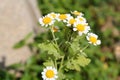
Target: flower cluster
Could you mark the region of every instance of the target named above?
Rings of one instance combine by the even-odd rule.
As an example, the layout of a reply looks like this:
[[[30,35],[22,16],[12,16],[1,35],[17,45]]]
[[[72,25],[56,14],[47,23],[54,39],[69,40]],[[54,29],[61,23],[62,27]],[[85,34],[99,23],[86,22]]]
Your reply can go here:
[[[61,52],[57,43],[56,39],[54,34],[55,32],[60,32],[60,30],[59,30],[59,26],[57,25],[57,26],[54,25],[55,24],[55,22],[63,22],[65,24],[65,27],[67,27],[68,28],[71,29],[72,33],[76,33],[77,32],[79,36],[85,35],[86,36],[86,38],[88,40],[88,43],[92,44],[96,46],[96,45],[100,45],[101,44],[101,41],[99,40],[97,35],[91,32],[90,26],[88,25],[86,18],[84,18],[84,14],[80,12],[76,11],[71,12],[70,14],[60,14],[60,13],[54,13],[54,12],[50,13],[39,19],[39,22],[41,24],[41,26],[43,26],[50,29],[51,31],[52,32],[53,38],[54,41],[53,42],[54,42],[53,46],[52,46],[52,44],[49,44],[49,45],[44,45],[44,44],[42,44],[40,45],[40,48],[44,49],[45,48],[45,50],[49,50],[49,48],[48,49],[46,49],[46,47],[53,47],[53,49],[54,50],[53,53],[52,53],[52,51],[48,51],[48,52],[51,52],[51,53],[48,54],[53,54],[56,57],[56,55],[57,55],[57,57],[58,57],[58,55],[60,56],[61,59],[61,62],[60,59],[58,58],[58,60],[57,60],[57,58],[53,59],[54,65],[52,66],[49,65],[49,66],[48,66],[43,70],[43,72],[42,72],[42,77],[44,80],[56,80],[58,78],[58,74],[59,72],[57,71],[57,64],[59,66],[59,71],[60,71],[60,70],[62,67],[61,67],[63,64],[67,64],[67,63],[70,65],[70,64],[72,64],[72,61],[73,61],[74,64],[75,65],[77,66],[79,64],[79,65],[82,65],[80,63],[77,63],[76,61],[79,61],[79,60],[82,61],[83,58],[83,61],[85,61],[85,60],[88,61],[88,64],[90,61],[84,57],[80,55],[79,56],[77,55],[78,58],[77,58],[77,60],[75,59],[75,60],[72,60],[72,59],[74,59],[75,54],[72,59],[66,58],[70,60],[66,61],[67,63],[64,63],[64,57],[67,56],[64,54],[64,57],[63,57],[63,55],[62,56],[60,56],[60,54],[57,53]],[[72,68],[68,66],[65,66],[70,69],[76,69],[76,70],[79,70],[78,68],[76,69],[76,67]],[[74,45],[74,43],[73,43],[73,46],[72,46],[72,43],[71,44],[72,47],[70,48],[75,49],[75,48],[73,48]],[[66,46],[65,49],[62,50],[64,50],[67,51],[65,49],[70,49]],[[57,61],[60,61],[60,62],[56,63]],[[72,60],[69,64],[69,61]],[[44,47],[42,47],[43,45]],[[74,49],[73,51],[75,51]],[[53,54],[54,52],[55,54]],[[74,63],[75,61],[76,63]],[[58,63],[60,63],[59,65]],[[85,63],[84,65],[86,65]],[[54,46],[55,46],[55,49]],[[64,51],[61,51],[64,52]],[[56,49],[58,49],[56,50]],[[57,51],[59,51],[57,52]],[[57,47],[56,47],[57,46]],[[80,50],[81,51],[81,50]],[[65,52],[66,53],[66,52]],[[76,52],[75,52],[76,53]],[[58,54],[58,55],[57,54]],[[61,57],[62,57],[62,58]],[[83,63],[84,63],[84,62]]]
[[[86,37],[90,44],[96,45],[100,45],[102,43],[100,42],[102,41],[98,40],[98,36],[95,34],[89,31],[91,30],[89,24],[88,26],[87,20],[83,17],[83,13],[77,11],[73,11],[73,12],[70,13],[72,14],[67,14],[53,13],[55,12],[50,13],[43,17],[39,19],[39,24],[40,22],[41,26],[45,26],[46,27],[54,25],[54,22],[57,21],[62,21],[67,24],[66,25],[66,26],[74,28],[73,29],[73,31],[77,31],[80,36],[83,36],[81,35],[86,34]],[[59,31],[59,28],[57,27],[53,27],[53,31],[55,32]]]

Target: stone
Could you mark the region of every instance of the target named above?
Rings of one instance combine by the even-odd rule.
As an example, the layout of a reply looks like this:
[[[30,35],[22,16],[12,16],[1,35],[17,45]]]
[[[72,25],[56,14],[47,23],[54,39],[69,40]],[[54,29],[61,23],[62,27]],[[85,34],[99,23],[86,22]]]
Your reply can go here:
[[[13,45],[23,39],[28,33],[32,32],[37,33],[38,21],[39,16],[40,18],[40,13],[37,5],[37,1],[35,0],[0,0],[0,66],[3,67],[8,66],[14,63],[23,62],[25,62],[31,55],[32,54],[27,46],[21,48],[16,50],[14,48],[13,50]],[[33,39],[29,40],[32,41],[32,40]],[[41,28],[40,30],[42,30]]]

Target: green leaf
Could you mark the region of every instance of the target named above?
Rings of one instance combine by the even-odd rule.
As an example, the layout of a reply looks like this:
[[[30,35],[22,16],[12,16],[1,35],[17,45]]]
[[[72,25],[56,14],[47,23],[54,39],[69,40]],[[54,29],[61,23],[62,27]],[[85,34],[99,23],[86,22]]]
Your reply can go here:
[[[29,68],[31,69],[37,72],[43,71],[42,70],[42,66],[38,65],[33,65]]]
[[[27,60],[26,65],[29,66],[30,66],[36,63],[37,60],[35,56],[32,56]]]
[[[33,32],[31,32],[27,34],[24,39],[27,40],[33,35]]]
[[[54,66],[54,64],[52,60],[49,60],[45,62],[42,64],[45,66]]]
[[[22,80],[32,80],[32,76],[31,76],[30,72],[25,72],[21,79]]]
[[[80,67],[84,67],[90,63],[90,59],[89,59],[82,55],[78,54],[76,58],[72,58],[67,60],[66,67],[68,69],[73,70],[80,71]],[[72,67],[71,68],[71,66],[72,66]]]
[[[23,65],[20,63],[15,63],[17,64],[13,64],[7,67],[8,68],[13,69],[17,69],[22,67]]]
[[[58,59],[61,57],[60,54],[60,52],[59,54],[56,47],[59,47],[57,45],[50,43],[42,43],[37,46],[42,50],[40,51],[47,51],[48,54],[53,55],[54,55],[55,58]]]
[[[85,57],[86,56],[80,55],[77,57],[76,63],[83,67],[89,64],[91,60],[90,59]]]
[[[79,42],[80,38],[81,37],[77,36],[70,45],[69,52],[69,53],[73,55],[73,54],[78,53],[79,49],[80,51],[80,46]]]
[[[25,40],[22,40],[20,41],[13,46],[14,49],[17,49],[23,47],[25,44],[26,46],[26,44]]]
[[[31,37],[33,33],[31,32],[25,36],[24,39],[21,40],[14,45],[13,46],[14,49],[17,49],[22,47],[26,45],[27,44],[27,40]]]
[[[60,71],[58,74],[58,79],[60,80],[64,80],[66,77],[65,73],[64,75],[63,72]]]

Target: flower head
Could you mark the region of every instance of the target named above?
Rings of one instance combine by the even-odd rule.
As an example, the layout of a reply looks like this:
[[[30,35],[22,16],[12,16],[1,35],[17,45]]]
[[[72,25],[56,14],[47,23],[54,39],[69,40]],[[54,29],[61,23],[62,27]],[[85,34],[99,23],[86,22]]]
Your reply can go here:
[[[98,36],[96,34],[92,33],[88,33],[88,35],[86,37],[90,44],[96,45],[100,45],[102,43],[100,42],[102,41],[98,40]]]
[[[75,17],[74,19],[71,15],[71,17],[68,17],[67,20],[67,26],[71,26],[72,25],[77,21]]]
[[[77,18],[76,18],[78,22],[82,23],[80,22],[85,23],[87,22],[85,18],[81,16],[77,16]]]
[[[47,15],[51,16],[54,20],[55,19],[59,16],[57,15],[59,14],[52,12]]]
[[[51,25],[54,23],[54,20],[52,16],[48,15],[47,15],[44,17],[39,19],[39,23],[43,26],[44,26],[48,27],[46,26]]]
[[[75,11],[71,12],[71,13],[77,16],[83,16],[83,13],[76,11]]]
[[[66,19],[70,17],[70,14],[58,14],[58,16],[57,20],[59,21],[63,20],[61,21],[66,22]]]
[[[57,70],[54,68],[50,66],[47,67],[43,70],[42,75],[43,80],[56,80],[58,78],[57,74]]]
[[[73,32],[74,31],[78,31],[78,34],[81,36],[83,33],[86,34],[89,32],[90,28],[87,23],[78,23],[80,22],[74,24]]]

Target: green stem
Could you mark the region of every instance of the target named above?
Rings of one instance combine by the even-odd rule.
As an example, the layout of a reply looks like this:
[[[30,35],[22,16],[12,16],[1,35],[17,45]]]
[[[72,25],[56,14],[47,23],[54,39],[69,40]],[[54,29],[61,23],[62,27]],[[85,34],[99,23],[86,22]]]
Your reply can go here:
[[[64,57],[63,55],[61,61],[60,66],[58,72],[60,72],[62,67],[63,67]]]
[[[71,30],[68,34],[68,37],[67,41],[70,42],[73,40],[71,39],[73,36],[74,32],[72,31]],[[65,51],[65,53],[70,45],[68,45],[64,48]]]
[[[51,26],[51,30],[50,28],[53,38],[53,43],[56,48],[58,51],[59,53],[60,51],[60,49],[59,49],[57,41],[55,35],[53,31],[53,26]],[[57,70],[57,63],[56,59],[54,59],[54,63]]]
[[[60,52],[60,50],[56,39],[55,35],[53,31],[53,26],[51,26],[51,30],[50,28],[53,38],[53,42],[55,47],[57,48],[58,52]]]
[[[54,41],[57,46],[57,42],[53,31],[53,26],[51,26],[51,31],[53,38]]]
[[[89,45],[90,44],[86,45],[83,49],[80,50],[84,51]]]
[[[57,63],[56,58],[54,62],[55,62],[55,67],[57,70]]]

